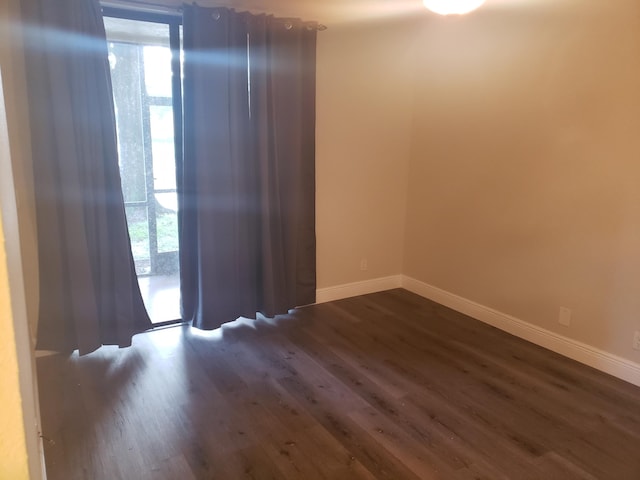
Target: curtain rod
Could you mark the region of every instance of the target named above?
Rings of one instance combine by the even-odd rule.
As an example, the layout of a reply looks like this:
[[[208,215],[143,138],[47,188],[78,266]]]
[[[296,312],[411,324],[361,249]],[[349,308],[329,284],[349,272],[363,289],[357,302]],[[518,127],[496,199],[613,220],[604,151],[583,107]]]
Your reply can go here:
[[[100,2],[100,5],[104,7],[118,8],[150,13],[160,13],[173,16],[182,16],[183,6],[173,6],[157,3],[149,2],[141,0],[106,0]],[[317,24],[316,30],[323,31],[329,28],[325,25],[321,24]],[[192,5],[197,5],[194,1]]]

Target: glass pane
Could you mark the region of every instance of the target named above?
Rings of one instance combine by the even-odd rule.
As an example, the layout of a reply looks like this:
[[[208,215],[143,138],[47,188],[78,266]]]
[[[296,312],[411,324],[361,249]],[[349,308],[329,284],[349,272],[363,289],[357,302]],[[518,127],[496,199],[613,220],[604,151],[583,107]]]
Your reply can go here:
[[[109,17],[104,17],[104,24],[108,41],[128,43],[140,45],[170,47],[169,26],[168,24],[126,19]]]
[[[172,96],[171,52],[169,47],[148,46],[144,46],[144,62],[145,82],[147,95],[151,96],[168,97]]]
[[[155,195],[157,201],[156,205],[157,233],[158,251],[161,253],[178,251],[178,237],[177,214],[177,193],[161,193]]]
[[[176,175],[174,141],[173,116],[173,111],[171,106],[150,106],[150,119],[153,163],[154,179],[154,185],[155,189],[170,190],[176,188]]]
[[[145,202],[147,197],[146,182],[145,153],[144,144],[141,140],[143,128],[143,98],[139,95],[140,81],[140,47],[132,44],[122,43],[109,43],[109,55],[113,88],[118,144],[119,161],[124,198],[125,202]]]
[[[149,230],[148,223],[147,208],[143,206],[138,207],[126,206],[126,213],[131,245],[137,275],[148,274],[150,270]]]

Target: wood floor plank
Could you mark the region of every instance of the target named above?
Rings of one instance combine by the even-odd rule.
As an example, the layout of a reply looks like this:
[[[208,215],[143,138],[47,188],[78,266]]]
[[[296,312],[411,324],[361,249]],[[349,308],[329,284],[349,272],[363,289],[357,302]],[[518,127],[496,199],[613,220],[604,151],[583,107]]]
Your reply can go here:
[[[281,384],[304,405],[307,410],[317,421],[323,427],[377,478],[419,479],[406,465],[391,456],[363,429],[356,423],[351,420],[341,411],[340,406],[322,402],[318,400],[311,387],[297,377],[287,377],[280,380]]]
[[[405,291],[398,289],[299,309],[275,319],[241,320],[212,333],[196,333],[186,326],[161,329],[135,336],[132,348],[105,347],[85,357],[56,355],[38,358],[38,376],[47,472],[49,480],[180,479],[376,480],[380,479],[525,480],[639,480],[640,475],[640,389]]]

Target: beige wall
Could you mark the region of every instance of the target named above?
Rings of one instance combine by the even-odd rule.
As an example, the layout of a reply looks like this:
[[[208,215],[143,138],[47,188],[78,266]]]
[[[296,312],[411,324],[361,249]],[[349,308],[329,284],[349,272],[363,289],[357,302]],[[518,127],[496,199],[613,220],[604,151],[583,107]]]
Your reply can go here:
[[[318,284],[320,288],[401,273],[404,231],[408,161],[411,137],[411,32],[399,25],[361,24],[345,24],[332,26],[319,34],[317,72],[317,198]],[[367,259],[368,270],[360,270],[360,260]]]
[[[406,231],[404,274],[545,328],[638,362],[640,353],[631,349],[633,330],[640,330],[640,4],[637,0],[558,2],[498,3],[463,19],[435,18],[424,22],[419,44]],[[573,324],[568,328],[557,324],[559,306],[573,309]]]

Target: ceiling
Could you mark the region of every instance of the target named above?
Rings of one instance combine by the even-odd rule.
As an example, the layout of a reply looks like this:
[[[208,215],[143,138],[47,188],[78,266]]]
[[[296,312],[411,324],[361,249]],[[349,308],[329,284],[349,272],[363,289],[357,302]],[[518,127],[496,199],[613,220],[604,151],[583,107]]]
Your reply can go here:
[[[436,15],[429,12],[423,7],[422,0],[266,0],[197,0],[198,5],[211,7],[220,6],[251,11],[257,13],[266,12],[285,17],[297,17],[307,20],[316,20],[328,25],[357,22],[367,22],[384,21],[419,16]],[[508,10],[564,3],[579,2],[584,0],[486,0],[481,10]],[[186,1],[180,0],[104,0],[109,4],[132,4],[142,6],[151,4],[158,5],[164,5],[174,8],[178,8]]]
[[[265,12],[281,16],[302,18],[306,20],[315,20],[330,24],[360,21],[383,20],[425,13],[421,0],[267,0],[197,0],[197,5],[210,7],[221,6],[258,13]],[[178,8],[184,3],[191,3],[180,0],[104,0],[104,4],[112,5],[117,4],[131,4],[139,7],[151,4],[163,5],[173,8]]]

